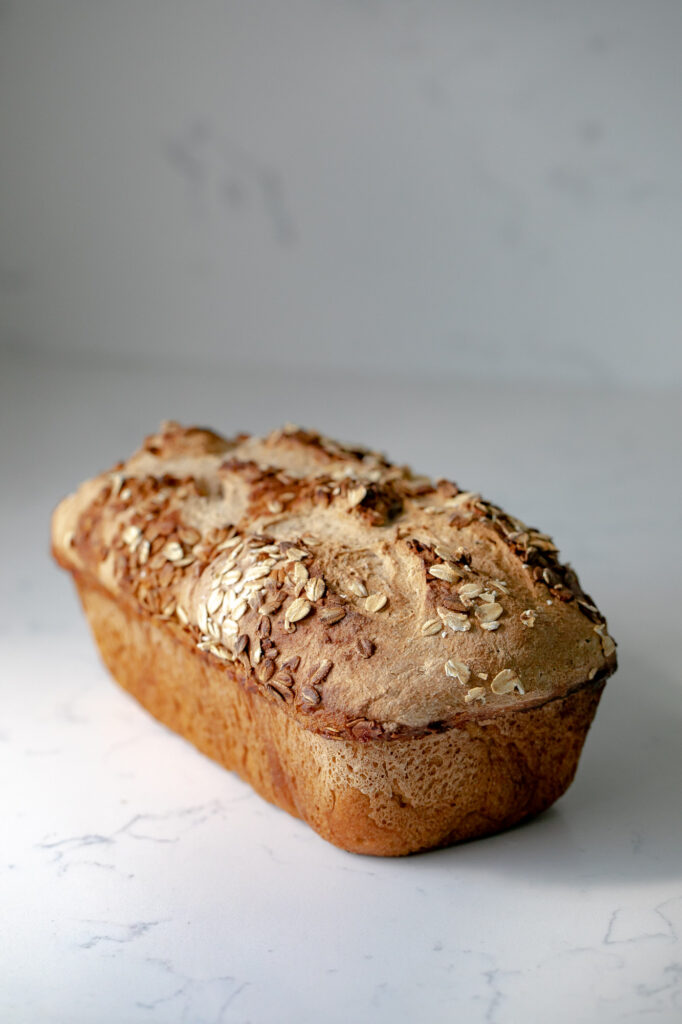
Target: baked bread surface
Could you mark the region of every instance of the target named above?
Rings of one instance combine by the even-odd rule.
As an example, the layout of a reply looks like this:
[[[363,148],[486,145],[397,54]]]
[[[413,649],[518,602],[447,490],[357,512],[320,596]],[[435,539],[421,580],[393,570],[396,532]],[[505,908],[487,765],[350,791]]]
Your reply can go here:
[[[363,449],[346,447],[314,433],[289,426],[262,439],[241,435],[229,441],[208,430],[165,423],[130,460],[84,484],[57,507],[53,519],[53,551],[59,563],[73,573],[103,655],[114,675],[162,720],[252,783],[265,797],[306,819],[324,836],[344,847],[372,853],[404,853],[496,830],[546,807],[569,785],[605,680],[616,667],[615,647],[602,616],[547,536],[445,479],[434,483]],[[269,721],[274,736],[258,770],[234,752],[260,721],[249,741],[255,750]],[[300,797],[306,761],[292,755],[292,737],[307,754],[317,787]],[[143,653],[158,641],[163,678]],[[484,764],[504,766],[492,779],[483,777]],[[428,750],[443,768],[424,772]],[[211,702],[195,703],[210,678]],[[262,781],[274,762],[279,783]],[[333,799],[333,829],[322,809]],[[495,813],[485,810],[496,785]],[[235,718],[240,701],[251,710]],[[120,629],[106,631],[118,614]]]

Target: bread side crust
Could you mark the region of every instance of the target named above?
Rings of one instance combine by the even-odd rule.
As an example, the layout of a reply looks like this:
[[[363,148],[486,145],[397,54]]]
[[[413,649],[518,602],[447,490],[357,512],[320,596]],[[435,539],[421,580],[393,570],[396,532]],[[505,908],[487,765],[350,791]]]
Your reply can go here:
[[[74,572],[76,586],[103,660],[117,681],[155,717],[226,768],[236,772],[265,799],[305,821],[326,840],[348,851],[381,856],[397,856],[495,833],[544,810],[563,794],[573,779],[582,747],[605,682],[596,678],[568,694],[531,707],[492,709],[488,719],[478,715],[441,733],[389,742],[384,739],[357,741],[324,737],[306,728],[256,691],[250,692],[185,642],[165,622],[136,613],[84,573]]]

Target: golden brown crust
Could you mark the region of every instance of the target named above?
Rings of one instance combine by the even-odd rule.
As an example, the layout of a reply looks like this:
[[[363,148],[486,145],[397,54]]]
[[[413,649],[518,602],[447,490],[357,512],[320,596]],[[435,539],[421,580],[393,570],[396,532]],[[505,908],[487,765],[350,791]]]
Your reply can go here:
[[[230,770],[234,770],[264,798],[307,822],[325,839],[352,852],[388,856],[402,855],[497,832],[545,809],[563,793],[572,780],[584,740],[604,685],[603,680],[589,682],[571,693],[532,708],[510,708],[465,721],[441,734],[386,743],[382,738],[366,742],[327,738],[302,727],[293,717],[279,713],[255,692],[230,684],[188,642],[186,635],[170,622],[162,623],[138,614],[80,573],[75,573],[79,594],[105,662],[119,683],[138,699],[153,715]]]
[[[569,785],[605,680],[616,668],[615,647],[602,616],[559,556],[550,538],[451,482],[428,480],[363,449],[346,447],[299,428],[286,428],[261,439],[240,435],[229,441],[210,431],[167,423],[132,458],[85,484],[58,506],[53,517],[52,544],[56,560],[73,573],[99,646],[114,676],[154,714],[222,764],[239,772],[262,796],[309,822],[322,836],[352,851],[396,855],[497,831],[550,805]]]
[[[165,622],[173,619],[217,670],[230,664],[242,685],[254,687],[311,730],[327,735],[369,739],[438,732],[495,708],[534,706],[615,669],[615,648],[602,617],[568,568],[561,565],[551,539],[448,481],[431,482],[362,449],[346,447],[295,427],[259,439],[241,435],[229,442],[211,431],[166,423],[132,458],[85,485],[55,510],[53,549],[62,566],[87,572],[120,599]]]

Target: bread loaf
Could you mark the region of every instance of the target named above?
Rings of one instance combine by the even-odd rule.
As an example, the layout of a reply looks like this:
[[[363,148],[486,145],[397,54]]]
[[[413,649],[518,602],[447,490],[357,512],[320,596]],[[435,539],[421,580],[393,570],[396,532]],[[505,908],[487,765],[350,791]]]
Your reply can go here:
[[[289,426],[261,439],[242,434],[229,441],[208,430],[165,423],[128,461],[84,484],[55,509],[51,535],[56,560],[72,573],[102,656],[114,677],[156,717],[251,784],[262,796],[309,823],[322,837],[350,851],[380,855],[406,854],[498,831],[548,807],[570,784],[606,679],[616,668],[615,646],[602,616],[547,536],[446,479],[434,483],[367,450],[344,446],[312,432]]]

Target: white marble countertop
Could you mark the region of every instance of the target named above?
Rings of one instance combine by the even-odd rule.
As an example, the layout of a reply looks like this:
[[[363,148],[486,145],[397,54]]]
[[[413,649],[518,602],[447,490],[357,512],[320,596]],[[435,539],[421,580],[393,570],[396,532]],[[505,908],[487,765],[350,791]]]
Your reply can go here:
[[[3,360],[1,384],[3,587],[0,597],[0,777],[3,781],[3,838],[0,865],[0,1019],[6,1023],[131,1024],[390,1021],[552,1021],[556,1024],[682,1019],[682,722],[677,581],[681,555],[679,458],[680,404],[676,395],[470,387],[448,381],[412,382],[298,374],[288,379],[248,370],[216,374],[143,366]],[[156,723],[109,680],[93,648],[67,578],[51,565],[47,553],[48,515],[54,502],[81,479],[125,454],[165,416],[206,422],[225,430],[266,428],[289,418],[383,447],[397,459],[452,476],[553,533],[608,617],[619,646],[620,670],[607,688],[571,791],[544,816],[507,834],[401,861],[362,858],[331,847]]]

